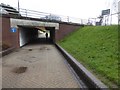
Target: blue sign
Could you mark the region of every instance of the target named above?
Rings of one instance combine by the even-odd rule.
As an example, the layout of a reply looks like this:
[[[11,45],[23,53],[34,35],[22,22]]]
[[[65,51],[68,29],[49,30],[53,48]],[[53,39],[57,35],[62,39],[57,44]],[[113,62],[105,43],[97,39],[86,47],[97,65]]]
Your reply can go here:
[[[11,30],[11,32],[15,33],[16,31],[17,33],[17,29],[14,27],[12,27]]]

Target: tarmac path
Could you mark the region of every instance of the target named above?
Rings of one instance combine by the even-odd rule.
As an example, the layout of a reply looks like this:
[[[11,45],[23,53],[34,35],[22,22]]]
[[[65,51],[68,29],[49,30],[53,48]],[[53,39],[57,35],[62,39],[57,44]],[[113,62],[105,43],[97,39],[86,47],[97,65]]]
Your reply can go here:
[[[80,86],[75,76],[70,69],[65,59],[60,52],[56,49],[54,45],[47,44],[43,44],[39,45],[28,45],[21,48],[10,54],[3,57],[2,60],[2,88],[80,88]]]

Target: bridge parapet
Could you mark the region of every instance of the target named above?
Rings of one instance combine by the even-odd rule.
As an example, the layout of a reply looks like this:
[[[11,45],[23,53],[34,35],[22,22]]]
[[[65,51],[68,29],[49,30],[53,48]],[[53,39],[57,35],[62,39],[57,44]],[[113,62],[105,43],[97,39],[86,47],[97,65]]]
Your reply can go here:
[[[59,23],[47,22],[38,21],[32,20],[18,19],[11,18],[10,20],[11,24],[11,27],[17,27],[18,25],[27,26],[37,26],[35,27],[39,26],[50,27],[55,27],[55,30],[59,30]]]
[[[60,15],[49,13],[43,12],[32,10],[20,8],[13,7],[4,5],[0,5],[2,9],[0,12],[0,13],[5,14],[11,17],[12,15],[12,17],[21,18],[25,17],[26,18],[33,18],[40,19],[44,21],[48,21],[55,22],[53,21],[57,22],[61,22],[74,23],[82,24],[86,25],[88,21],[87,19],[83,19],[69,16]],[[4,12],[5,11],[7,12]]]

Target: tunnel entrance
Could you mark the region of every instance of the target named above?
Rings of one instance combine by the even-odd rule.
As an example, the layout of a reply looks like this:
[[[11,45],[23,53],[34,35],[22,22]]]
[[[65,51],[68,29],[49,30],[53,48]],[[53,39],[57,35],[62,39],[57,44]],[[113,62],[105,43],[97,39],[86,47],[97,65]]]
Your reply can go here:
[[[36,44],[40,43],[38,44],[49,43],[54,43],[55,41],[55,27],[41,27],[43,28],[39,27],[37,27],[33,26],[35,27],[31,26],[19,26],[19,46],[21,47],[27,44],[33,44],[34,42],[34,44],[38,43]]]

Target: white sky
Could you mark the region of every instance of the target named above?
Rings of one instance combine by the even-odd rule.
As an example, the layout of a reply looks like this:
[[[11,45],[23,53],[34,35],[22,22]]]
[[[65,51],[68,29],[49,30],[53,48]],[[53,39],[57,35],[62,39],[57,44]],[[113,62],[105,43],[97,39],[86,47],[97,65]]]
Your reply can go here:
[[[98,17],[101,13],[101,9],[102,10],[109,8],[110,4],[112,3],[109,3],[114,1],[112,0],[19,0],[20,4],[20,8],[30,9],[31,10],[35,10],[37,11],[51,13],[61,15],[70,16],[79,18],[83,19],[94,18]],[[18,5],[18,0],[0,0],[0,3],[8,4],[14,7],[17,7]]]

